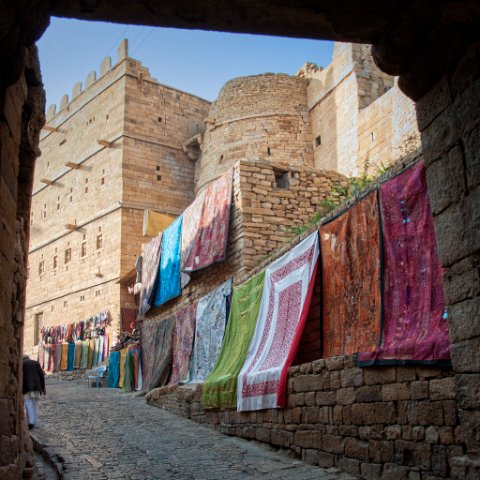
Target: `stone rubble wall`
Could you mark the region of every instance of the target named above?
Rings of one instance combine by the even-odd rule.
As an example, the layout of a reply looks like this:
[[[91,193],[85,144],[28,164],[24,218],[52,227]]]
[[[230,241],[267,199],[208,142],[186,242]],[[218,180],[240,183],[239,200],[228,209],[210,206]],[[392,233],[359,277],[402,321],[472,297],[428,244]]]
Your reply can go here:
[[[233,409],[204,409],[201,403],[202,385],[169,386],[152,390],[146,397],[148,403],[209,426],[223,433],[263,442],[290,451],[306,462],[324,467],[337,467],[344,471],[368,479],[432,479],[449,478],[452,458],[462,454],[463,434],[459,426],[454,385],[454,375],[450,372],[428,367],[393,367],[355,368],[355,356],[338,356],[290,367],[289,372],[286,408],[247,412],[238,412]]]

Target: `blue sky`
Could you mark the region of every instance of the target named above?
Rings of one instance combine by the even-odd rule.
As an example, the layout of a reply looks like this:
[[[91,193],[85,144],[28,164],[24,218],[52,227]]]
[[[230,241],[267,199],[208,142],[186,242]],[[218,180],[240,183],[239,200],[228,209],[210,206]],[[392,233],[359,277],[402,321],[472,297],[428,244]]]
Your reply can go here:
[[[307,61],[323,66],[329,65],[332,56],[333,42],[275,37],[165,28],[131,26],[100,22],[90,22],[52,18],[51,24],[38,43],[43,77],[47,95],[47,105],[60,102],[61,96],[65,93],[71,94],[71,89],[76,82],[83,81],[91,70],[98,70],[102,59],[108,55],[112,56],[112,63],[116,62],[118,44],[122,38],[129,38],[130,56],[141,61],[159,82],[199,96],[209,100],[214,100],[223,84],[234,77],[270,72],[293,74]]]

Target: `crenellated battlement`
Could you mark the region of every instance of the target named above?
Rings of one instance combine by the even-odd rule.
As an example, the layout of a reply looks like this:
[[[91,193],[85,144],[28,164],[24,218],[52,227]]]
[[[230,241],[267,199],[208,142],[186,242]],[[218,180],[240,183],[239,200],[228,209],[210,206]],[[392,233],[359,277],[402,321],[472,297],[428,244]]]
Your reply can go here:
[[[47,122],[50,120],[56,115],[68,107],[69,104],[85,93],[99,80],[111,71],[116,66],[125,61],[128,57],[128,39],[123,39],[120,43],[117,50],[117,61],[113,66],[111,56],[106,56],[100,64],[99,73],[98,78],[95,69],[87,74],[84,84],[80,81],[73,86],[71,94],[64,94],[61,99],[59,105],[55,104],[51,104],[47,109],[46,118]]]

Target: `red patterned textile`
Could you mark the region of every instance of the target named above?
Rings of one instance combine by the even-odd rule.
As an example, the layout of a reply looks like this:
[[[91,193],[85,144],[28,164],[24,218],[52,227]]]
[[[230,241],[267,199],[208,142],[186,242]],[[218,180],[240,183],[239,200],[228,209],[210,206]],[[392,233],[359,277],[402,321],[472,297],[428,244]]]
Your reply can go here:
[[[423,161],[380,186],[380,199],[383,233],[384,283],[384,317],[381,346],[375,351],[361,353],[357,359],[359,364],[363,366],[394,363],[448,363],[450,359],[450,345],[443,287],[443,272],[438,258],[433,218],[429,201]]]
[[[123,307],[121,310],[121,327],[122,331],[132,332],[135,328],[138,311],[137,309]]]
[[[182,266],[184,272],[191,272],[205,268],[214,263],[224,260],[226,252],[232,195],[233,169],[228,169],[221,177],[209,184],[207,188],[202,195],[203,201],[200,217],[194,218],[190,215],[184,215],[184,230],[189,233],[192,229],[188,222],[198,222],[193,240],[193,244],[187,245],[182,238],[182,248],[184,259]],[[182,235],[187,235],[187,242],[191,235],[182,231]],[[194,202],[196,211],[198,212],[198,202]]]
[[[377,192],[374,191],[354,205],[346,212],[320,228],[323,284],[323,356],[347,355],[362,351],[373,351],[377,344],[380,332],[381,300],[380,242]]]
[[[287,371],[295,356],[308,313],[319,255],[318,232],[315,232],[287,253],[266,268],[264,288],[254,335],[250,344],[245,362],[237,381],[237,410],[244,411],[281,407],[285,405]]]
[[[195,326],[197,303],[189,305],[175,314],[176,322],[173,340],[173,359],[171,376],[169,384],[182,383],[187,383],[189,380],[189,362],[192,351],[195,332]]]

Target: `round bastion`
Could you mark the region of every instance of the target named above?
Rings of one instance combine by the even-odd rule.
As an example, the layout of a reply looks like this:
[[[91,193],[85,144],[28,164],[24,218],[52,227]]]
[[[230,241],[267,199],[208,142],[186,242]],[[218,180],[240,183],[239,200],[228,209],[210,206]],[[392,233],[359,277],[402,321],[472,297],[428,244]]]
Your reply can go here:
[[[313,166],[313,154],[310,116],[307,105],[307,87],[308,81],[301,77],[268,73],[261,75],[235,78],[224,85],[216,101],[211,105],[202,146],[202,155],[196,169],[196,188],[197,192],[227,169],[240,160],[259,160],[296,165]]]

